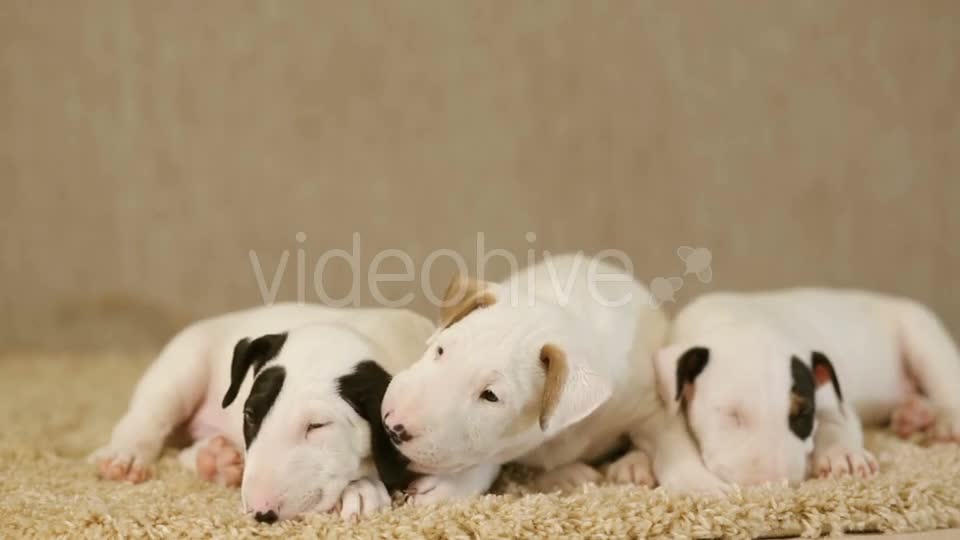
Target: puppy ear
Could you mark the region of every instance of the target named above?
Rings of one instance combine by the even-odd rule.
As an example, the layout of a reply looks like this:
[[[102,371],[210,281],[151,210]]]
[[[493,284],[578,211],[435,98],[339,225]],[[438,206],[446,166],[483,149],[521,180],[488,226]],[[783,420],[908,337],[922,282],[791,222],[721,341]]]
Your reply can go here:
[[[790,396],[790,405],[788,423],[790,429],[800,440],[805,440],[813,433],[816,405],[815,393],[817,384],[812,369],[794,355],[791,359],[791,366],[792,384]]]
[[[654,363],[658,393],[670,414],[675,414],[679,411],[682,400],[692,400],[695,380],[706,366],[709,360],[709,349],[702,347],[693,347],[689,348],[683,345],[671,345],[660,350],[655,354]]]
[[[405,489],[415,476],[408,468],[409,460],[402,455],[391,442],[381,419],[381,407],[383,397],[392,377],[380,364],[373,360],[363,360],[355,366],[352,372],[337,379],[337,390],[339,394],[369,426],[371,453],[380,479],[390,492]]]
[[[546,433],[555,433],[577,422],[590,414],[610,397],[612,390],[610,383],[601,375],[569,361],[566,352],[558,346],[548,343],[541,348],[539,361],[545,373],[545,380],[541,403],[541,409],[539,419],[541,430]]]
[[[265,363],[277,355],[288,337],[286,333],[265,335],[251,341],[247,338],[242,339],[235,345],[231,367],[231,383],[222,400],[222,407],[226,408],[235,400],[244,379],[252,364],[255,376]]]
[[[489,283],[458,274],[452,280],[445,291],[440,311],[440,327],[447,328],[460,320],[476,309],[489,306],[496,302],[496,297],[489,289]]]
[[[843,401],[842,393],[838,379],[833,366],[827,356],[815,350],[812,354],[812,370],[817,389],[828,382],[832,383],[833,388],[839,402]]]
[[[352,372],[337,379],[337,389],[340,396],[354,409],[357,414],[371,424],[371,430],[375,426],[380,426],[380,409],[383,397],[392,377],[380,364],[373,360],[363,360],[357,364]]]

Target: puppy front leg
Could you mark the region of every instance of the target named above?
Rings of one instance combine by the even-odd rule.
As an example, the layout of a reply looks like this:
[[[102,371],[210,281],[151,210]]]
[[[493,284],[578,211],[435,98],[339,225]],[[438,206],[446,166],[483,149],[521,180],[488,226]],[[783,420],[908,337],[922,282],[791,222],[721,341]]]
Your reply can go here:
[[[159,455],[166,437],[180,424],[189,418],[201,401],[208,382],[208,368],[203,357],[204,337],[199,328],[193,327],[185,330],[171,341],[148,369],[135,388],[129,409],[113,430],[109,444],[95,451],[89,459],[96,464],[100,478],[117,481],[141,482],[149,478],[150,474],[148,467]]]
[[[347,521],[356,521],[361,516],[368,516],[391,505],[391,498],[384,484],[377,477],[370,478],[364,477],[352,482],[346,487],[341,495],[340,501],[334,510],[343,519]]]
[[[813,475],[820,477],[840,477],[850,475],[855,475],[865,478],[873,476],[879,471],[878,463],[872,454],[864,448],[861,423],[853,407],[845,403],[834,403],[824,407],[818,407],[817,415],[818,425],[814,434],[814,452],[812,458]]]
[[[480,464],[452,474],[434,475],[427,475],[419,478],[412,483],[407,490],[407,500],[416,505],[432,504],[454,498],[466,497],[485,493],[492,485],[500,470],[500,464]]]
[[[631,434],[631,439],[638,448],[652,458],[653,472],[659,484],[669,491],[680,493],[697,492],[718,493],[727,491],[731,487],[705,467],[698,446],[687,428],[686,422],[682,414],[670,414],[664,410],[656,412],[640,424]]]

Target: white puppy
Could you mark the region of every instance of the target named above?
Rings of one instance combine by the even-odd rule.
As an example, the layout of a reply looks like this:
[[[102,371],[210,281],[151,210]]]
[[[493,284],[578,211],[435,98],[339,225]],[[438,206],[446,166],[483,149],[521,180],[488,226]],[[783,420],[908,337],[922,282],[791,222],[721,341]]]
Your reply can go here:
[[[236,312],[190,325],[172,340],[146,372],[135,389],[128,411],[115,427],[109,444],[92,455],[103,478],[136,482],[148,479],[148,468],[176,427],[185,424],[194,444],[180,453],[181,463],[207,478],[235,485],[242,479],[242,506],[259,521],[269,522],[308,512],[326,512],[340,504],[343,517],[370,512],[390,502],[376,469],[388,487],[401,488],[411,479],[405,472],[405,460],[392,448],[379,420],[380,400],[393,373],[414,360],[434,328],[428,320],[408,311],[379,309],[337,309],[287,304]],[[246,448],[245,464],[234,448]],[[371,437],[375,450],[376,464],[371,458]]]
[[[543,490],[564,487],[599,479],[598,472],[585,463],[602,457],[624,445],[626,431],[656,404],[651,363],[653,352],[662,345],[668,323],[662,312],[652,306],[647,290],[621,269],[580,255],[549,258],[497,285],[458,276],[447,290],[441,316],[442,326],[419,362],[395,376],[383,400],[383,421],[401,452],[411,460],[411,468],[426,475],[410,485],[413,502],[426,503],[487,491],[502,464],[514,460],[549,471],[540,479]],[[614,468],[626,480],[649,484],[653,482],[645,455],[634,451],[620,460],[630,466]]]
[[[679,313],[671,331],[670,345],[658,353],[656,363],[660,393],[674,413],[683,408],[707,469],[726,482],[745,485],[784,480],[799,482],[811,474],[822,476],[858,475],[866,477],[878,472],[876,460],[863,447],[861,421],[874,426],[892,420],[901,435],[928,428],[939,439],[959,440],[960,434],[960,355],[941,323],[928,309],[912,301],[863,292],[799,289],[780,292],[747,294],[710,294],[697,299]]]

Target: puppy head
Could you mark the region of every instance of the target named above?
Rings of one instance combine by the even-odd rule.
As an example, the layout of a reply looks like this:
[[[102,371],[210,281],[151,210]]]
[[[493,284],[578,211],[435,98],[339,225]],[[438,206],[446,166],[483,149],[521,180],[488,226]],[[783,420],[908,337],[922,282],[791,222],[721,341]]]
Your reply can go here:
[[[832,388],[819,394],[824,407],[843,398],[830,360],[816,351],[809,360],[802,361],[798,351],[777,338],[755,335],[729,336],[694,345],[672,345],[658,352],[655,362],[659,394],[671,413],[685,412],[691,432],[698,442],[703,460],[708,469],[725,481],[742,485],[781,481],[798,482],[806,478],[808,459],[813,447],[817,388]]]
[[[333,508],[347,484],[365,474],[364,460],[370,453],[369,414],[379,426],[379,403],[390,377],[372,359],[379,353],[371,343],[346,328],[333,325],[313,325],[289,332],[241,340],[235,347],[231,373],[231,384],[223,399],[225,409],[233,403],[248,372],[252,371],[253,382],[243,405],[243,430],[246,452],[241,492],[244,508],[258,519],[285,519],[307,512],[324,512]]]
[[[578,345],[574,337],[550,330],[550,323],[564,314],[550,305],[511,305],[499,286],[458,277],[447,290],[445,306],[441,313],[441,328],[420,360],[394,377],[385,395],[382,406],[383,422],[397,447],[411,462],[412,469],[426,473],[450,472],[484,462],[503,462],[517,457],[551,435],[587,416],[611,395],[609,380],[587,368],[589,349]]]

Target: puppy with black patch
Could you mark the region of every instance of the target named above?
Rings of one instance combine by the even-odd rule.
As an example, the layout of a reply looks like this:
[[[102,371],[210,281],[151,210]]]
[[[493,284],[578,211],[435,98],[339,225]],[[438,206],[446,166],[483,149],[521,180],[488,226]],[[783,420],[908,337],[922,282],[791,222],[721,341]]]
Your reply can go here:
[[[892,421],[897,432],[905,436],[923,429],[939,440],[960,441],[960,353],[941,323],[929,309],[910,300],[865,292],[818,289],[799,289],[777,292],[745,294],[709,294],[694,301],[679,313],[671,330],[670,345],[658,353],[655,362],[660,394],[672,414],[683,413],[699,448],[706,471],[696,463],[689,474],[674,474],[695,483],[710,473],[726,483],[745,485],[781,481],[798,482],[810,476],[872,476],[878,472],[877,460],[863,446],[862,424],[879,425]]]
[[[157,458],[168,436],[179,426],[185,426],[193,445],[181,451],[180,462],[206,479],[233,486],[241,485],[242,506],[259,521],[270,522],[306,513],[338,510],[343,517],[367,514],[391,502],[387,490],[402,489],[412,478],[403,459],[390,443],[379,419],[380,403],[392,373],[412,363],[435,328],[428,320],[409,311],[381,309],[341,309],[283,304],[237,312],[193,324],[176,336],[154,361],[136,387],[128,411],[115,427],[109,444],[92,454],[102,479],[141,482],[150,477],[150,464]]]

